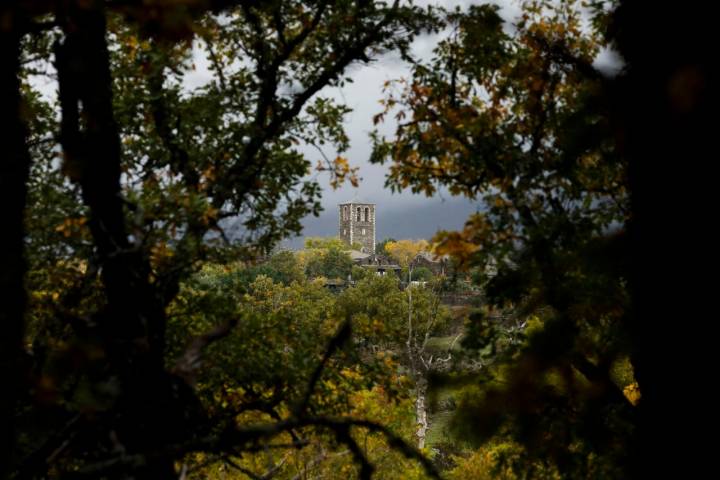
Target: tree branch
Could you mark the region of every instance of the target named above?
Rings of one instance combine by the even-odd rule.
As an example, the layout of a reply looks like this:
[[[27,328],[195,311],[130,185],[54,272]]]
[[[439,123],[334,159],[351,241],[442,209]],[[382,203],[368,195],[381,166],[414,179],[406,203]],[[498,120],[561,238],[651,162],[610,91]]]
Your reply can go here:
[[[191,385],[195,385],[195,373],[199,367],[200,369],[203,350],[213,343],[229,335],[238,322],[238,318],[234,318],[224,323],[201,335],[194,338],[185,351],[176,361],[174,366],[172,372],[186,380]]]
[[[303,415],[308,406],[311,397],[326,365],[330,358],[351,336],[351,323],[349,319],[343,323],[335,334],[331,339],[326,349],[320,362],[316,367],[311,376],[304,396],[293,410],[295,415],[299,416]]]

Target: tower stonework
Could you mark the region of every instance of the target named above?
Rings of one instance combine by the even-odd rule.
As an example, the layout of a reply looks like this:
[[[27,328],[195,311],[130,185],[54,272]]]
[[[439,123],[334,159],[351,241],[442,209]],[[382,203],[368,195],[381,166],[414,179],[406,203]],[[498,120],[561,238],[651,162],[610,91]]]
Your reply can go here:
[[[376,216],[375,211],[376,204],[354,199],[348,202],[339,204],[339,238],[349,245],[356,243],[360,244],[363,252],[371,254],[375,253]]]

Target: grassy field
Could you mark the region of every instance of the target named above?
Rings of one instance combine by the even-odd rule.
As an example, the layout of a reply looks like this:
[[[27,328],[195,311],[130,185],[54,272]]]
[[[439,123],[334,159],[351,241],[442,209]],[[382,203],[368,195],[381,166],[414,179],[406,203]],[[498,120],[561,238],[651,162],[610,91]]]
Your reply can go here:
[[[446,386],[435,389],[428,398],[429,404],[428,418],[429,422],[429,428],[426,441],[426,445],[430,448],[449,441],[449,426],[452,418],[454,405],[453,399],[457,397],[459,386]],[[457,334],[463,331],[463,323],[470,309],[466,306],[451,306],[453,320],[446,331],[449,335],[428,338],[427,349],[428,353],[445,357],[447,351],[460,351],[462,337]]]
[[[429,428],[426,442],[427,446],[431,448],[436,445],[447,442],[449,438],[448,428],[453,414],[452,405],[454,405],[453,399],[457,397],[458,392],[457,387],[443,387],[432,392],[429,416]]]

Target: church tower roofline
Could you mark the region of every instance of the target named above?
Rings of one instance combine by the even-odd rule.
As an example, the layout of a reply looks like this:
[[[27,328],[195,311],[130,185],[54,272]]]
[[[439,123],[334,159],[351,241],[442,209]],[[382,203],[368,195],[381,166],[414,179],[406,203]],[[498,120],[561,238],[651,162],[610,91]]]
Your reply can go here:
[[[354,199],[344,202],[339,203],[338,205],[349,205],[353,204],[372,205],[376,205],[376,203],[368,201],[358,198],[354,198]]]

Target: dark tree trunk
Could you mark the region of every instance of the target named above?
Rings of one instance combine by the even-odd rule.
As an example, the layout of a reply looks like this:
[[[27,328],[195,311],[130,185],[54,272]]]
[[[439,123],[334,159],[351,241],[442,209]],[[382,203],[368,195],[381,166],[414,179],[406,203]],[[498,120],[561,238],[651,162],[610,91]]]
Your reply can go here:
[[[632,327],[634,351],[632,359],[642,396],[639,406],[639,434],[634,457],[634,478],[694,478],[714,469],[716,424],[717,396],[713,394],[716,362],[713,352],[717,347],[717,336],[711,333],[710,321],[717,318],[716,290],[718,269],[715,226],[718,189],[716,175],[711,168],[717,161],[718,89],[717,76],[716,27],[711,16],[703,15],[702,4],[651,5],[628,1],[622,3],[615,15],[613,35],[627,64],[626,73],[621,77],[616,99],[616,120],[619,125],[619,142],[629,160],[633,218],[631,226],[633,262],[632,290],[635,313]]]
[[[55,47],[62,115],[61,141],[65,155],[66,171],[82,186],[82,197],[90,212],[89,225],[100,261],[107,304],[96,318],[109,363],[109,375],[119,381],[119,391],[110,418],[104,420],[99,441],[106,441],[110,435],[127,453],[146,455],[146,464],[131,474],[133,478],[169,478],[175,475],[172,460],[159,454],[165,445],[180,440],[182,424],[180,415],[186,406],[178,398],[178,383],[165,372],[163,363],[165,320],[164,307],[149,280],[150,269],[149,262],[142,250],[132,245],[128,238],[121,192],[121,157],[119,133],[112,110],[112,82],[106,38],[105,16],[101,2],[89,2],[70,7],[59,19],[65,33],[63,41]]]
[[[83,201],[90,209],[89,224],[103,268],[102,272],[108,301],[105,324],[115,338],[130,341],[143,338],[148,341],[147,350],[153,354],[155,363],[162,364],[164,321],[163,311],[148,281],[149,265],[141,251],[130,244],[126,230],[120,184],[121,165],[119,133],[112,111],[112,82],[105,33],[105,20],[102,10],[74,8],[64,19],[66,37],[56,50],[62,113],[61,138],[64,151],[67,171],[81,185]]]
[[[24,255],[24,216],[30,160],[27,144],[27,134],[22,112],[22,103],[18,76],[21,33],[21,20],[10,2],[0,7],[0,89],[2,101],[0,105],[0,124],[4,130],[2,138],[2,158],[0,162],[0,203],[2,224],[0,240],[0,331],[0,378],[2,382],[2,393],[0,397],[0,478],[4,478],[10,469],[14,450],[14,419],[15,404],[23,382],[22,370],[24,319],[26,300],[24,285],[26,266]]]

